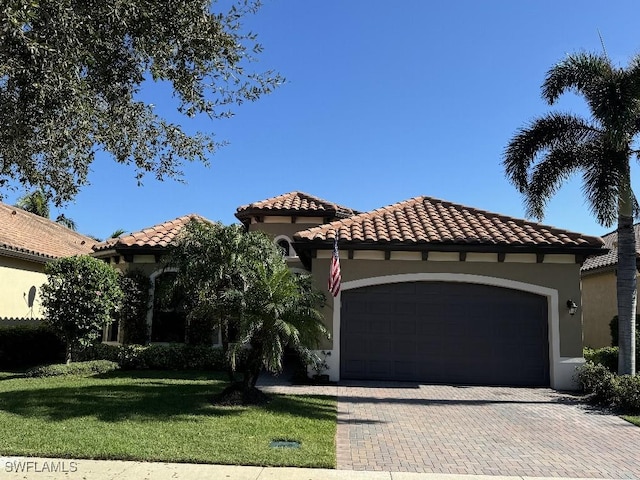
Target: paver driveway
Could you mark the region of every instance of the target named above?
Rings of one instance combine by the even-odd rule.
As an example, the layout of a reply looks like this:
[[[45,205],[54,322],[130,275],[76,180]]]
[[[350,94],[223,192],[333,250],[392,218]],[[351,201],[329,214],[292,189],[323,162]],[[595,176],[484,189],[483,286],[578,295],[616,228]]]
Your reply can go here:
[[[640,478],[640,429],[613,415],[604,414],[579,404],[574,397],[548,389],[489,387],[463,387],[398,383],[363,382],[338,386],[337,468],[342,469],[500,475],[583,477],[588,478]]]
[[[394,382],[374,382],[342,383],[337,387],[284,386],[281,377],[261,382],[261,388],[272,392],[334,395],[338,396],[337,469],[456,474],[588,478],[625,478],[640,479],[640,429],[616,416],[582,405],[575,396],[544,388],[463,387]]]

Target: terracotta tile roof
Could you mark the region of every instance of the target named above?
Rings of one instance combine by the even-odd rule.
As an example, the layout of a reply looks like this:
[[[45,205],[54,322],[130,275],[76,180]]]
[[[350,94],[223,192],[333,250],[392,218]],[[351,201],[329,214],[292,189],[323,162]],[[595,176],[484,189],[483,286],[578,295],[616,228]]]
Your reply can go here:
[[[112,249],[125,248],[161,248],[169,246],[179,233],[187,224],[193,220],[197,220],[206,222],[210,222],[209,220],[196,214],[189,214],[151,227],[116,238],[111,238],[94,245],[94,250],[98,252]]]
[[[321,216],[327,216],[339,218],[345,218],[360,213],[352,209],[322,199],[302,192],[295,191],[264,200],[238,207],[235,215],[238,219],[242,220],[257,214],[292,215]]]
[[[610,249],[610,251],[603,255],[591,257],[586,260],[583,265],[581,270],[584,272],[612,266],[617,265],[618,260],[617,237],[617,230],[602,237],[606,248]],[[640,257],[640,223],[634,225],[634,229],[636,241],[636,256]]]
[[[0,203],[0,250],[4,250],[5,254],[9,252],[14,252],[19,255],[26,255],[46,260],[60,257],[91,253],[91,248],[95,241],[89,237],[73,231],[51,220],[30,213],[16,207]]]
[[[293,236],[297,242],[324,242],[334,240],[334,231],[339,230],[340,242],[350,244],[442,245],[522,246],[571,247],[587,247],[593,250],[601,247],[603,243],[599,237],[588,236],[524,220],[485,211],[425,196],[421,196],[369,212],[299,232]]]

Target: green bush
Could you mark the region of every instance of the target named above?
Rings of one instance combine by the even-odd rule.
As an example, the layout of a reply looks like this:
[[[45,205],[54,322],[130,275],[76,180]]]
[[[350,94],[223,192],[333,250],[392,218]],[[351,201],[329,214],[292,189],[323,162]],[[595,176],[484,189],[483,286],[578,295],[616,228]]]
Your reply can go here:
[[[64,358],[64,344],[51,329],[43,325],[25,326],[4,327],[0,328],[0,368],[5,369],[22,368],[49,363],[61,362]]]
[[[616,378],[615,389],[614,407],[619,410],[626,413],[635,413],[640,412],[640,376],[623,375]]]
[[[579,384],[584,392],[590,394],[590,400],[599,405],[612,405],[615,397],[615,375],[605,366],[601,364],[596,364],[592,362],[588,362],[577,370],[577,379]]]
[[[584,348],[583,354],[586,361],[605,366],[611,373],[616,373],[618,369],[618,355],[619,347],[604,347],[599,349]]]
[[[78,362],[67,364],[57,364],[41,366],[30,369],[25,374],[26,377],[42,377],[65,376],[73,375],[80,376],[86,376],[106,373],[120,368],[117,363],[106,360],[92,360],[94,361]]]
[[[83,360],[91,360],[102,359],[117,362],[122,369],[147,369],[170,370],[224,370],[226,365],[223,354],[222,349],[210,346],[181,344],[124,345],[123,345],[96,344],[84,350],[81,356]]]

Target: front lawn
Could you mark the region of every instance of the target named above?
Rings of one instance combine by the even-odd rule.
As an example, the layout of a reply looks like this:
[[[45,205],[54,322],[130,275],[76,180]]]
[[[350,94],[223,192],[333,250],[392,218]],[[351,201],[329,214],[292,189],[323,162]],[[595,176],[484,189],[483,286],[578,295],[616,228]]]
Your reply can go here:
[[[623,416],[622,418],[631,423],[635,425],[640,426],[640,416]]]
[[[6,455],[230,464],[335,468],[336,399],[332,397],[271,395],[271,403],[260,407],[223,407],[211,405],[209,399],[226,385],[222,373],[136,371],[132,372],[114,372],[98,377],[17,378],[13,375],[0,376],[0,455]],[[300,448],[270,448],[271,440],[293,440],[301,442]]]

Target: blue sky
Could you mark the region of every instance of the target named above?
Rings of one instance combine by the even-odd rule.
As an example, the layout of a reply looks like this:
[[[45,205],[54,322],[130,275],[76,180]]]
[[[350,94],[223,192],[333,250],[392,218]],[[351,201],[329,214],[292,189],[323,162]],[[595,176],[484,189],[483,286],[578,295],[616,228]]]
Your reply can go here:
[[[502,150],[519,126],[551,109],[585,113],[582,101],[569,95],[552,108],[540,99],[540,86],[548,69],[569,53],[580,51],[602,52],[598,31],[602,34],[609,57],[621,67],[640,50],[640,3],[635,0],[604,1],[586,0],[484,0],[385,0],[265,0],[261,10],[245,22],[265,47],[255,68],[262,70],[277,69],[288,82],[266,98],[237,108],[235,118],[215,121],[199,118],[192,127],[216,133],[216,138],[230,143],[211,157],[211,166],[185,164],[185,184],[146,178],[142,187],[137,187],[133,170],[102,157],[93,165],[90,181],[73,203],[51,213],[53,217],[61,212],[75,220],[81,232],[104,238],[119,227],[131,232],[191,212],[232,224],[236,207],[297,189],[360,210],[370,210],[423,194],[517,217],[525,217],[521,197],[504,176],[501,164]],[[564,186],[549,205],[544,223],[589,234],[602,234],[611,230],[598,225],[587,210],[577,178]],[[150,89],[143,92],[166,116],[178,121],[167,93]],[[5,201],[13,203],[17,195],[10,194]],[[640,177],[634,170],[636,188]]]

